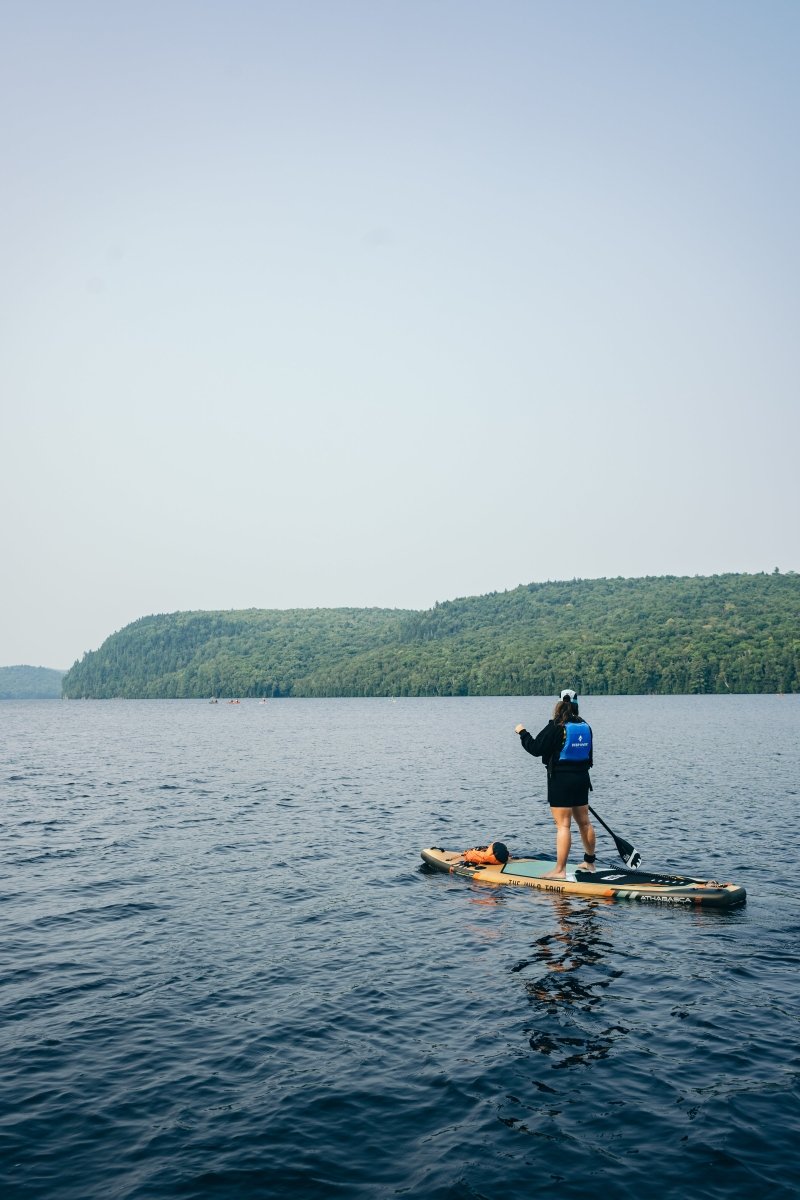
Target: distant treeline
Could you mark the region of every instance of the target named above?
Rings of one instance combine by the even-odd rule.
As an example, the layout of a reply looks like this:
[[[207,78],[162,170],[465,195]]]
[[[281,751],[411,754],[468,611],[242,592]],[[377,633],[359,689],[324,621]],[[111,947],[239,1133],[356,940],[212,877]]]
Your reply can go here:
[[[567,684],[586,694],[647,694],[800,692],[800,574],[775,574],[597,579],[532,584],[509,591],[439,603],[425,612],[376,609],[324,609],[187,612],[144,617],[116,633],[72,667],[63,680],[64,695],[71,698],[281,697],[551,695]]]
[[[56,699],[62,696],[62,681],[66,672],[62,670],[24,665],[0,667],[0,699]]]

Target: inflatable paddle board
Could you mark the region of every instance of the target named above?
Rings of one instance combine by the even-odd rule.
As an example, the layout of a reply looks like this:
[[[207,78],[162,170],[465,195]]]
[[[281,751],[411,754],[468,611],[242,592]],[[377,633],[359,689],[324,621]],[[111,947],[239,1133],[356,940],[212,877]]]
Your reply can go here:
[[[691,907],[696,906],[727,908],[744,903],[746,899],[746,888],[727,882],[721,882],[665,873],[652,873],[624,868],[598,869],[594,872],[582,871],[568,865],[565,879],[544,878],[545,873],[554,869],[554,860],[531,858],[512,858],[503,865],[478,865],[465,863],[461,852],[432,847],[421,850],[421,857],[429,868],[494,886],[503,885],[534,888],[545,892],[613,900],[623,900]]]

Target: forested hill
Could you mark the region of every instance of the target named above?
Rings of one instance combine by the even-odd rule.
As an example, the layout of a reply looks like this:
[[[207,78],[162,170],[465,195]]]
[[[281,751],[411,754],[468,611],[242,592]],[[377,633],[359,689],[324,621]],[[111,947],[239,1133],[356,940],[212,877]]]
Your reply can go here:
[[[552,695],[566,685],[586,694],[621,694],[723,692],[800,692],[800,574],[776,574],[581,580],[532,584],[504,592],[444,602],[425,612],[373,609],[251,610],[219,612],[186,612],[142,618],[116,633],[74,665],[64,678],[64,696],[102,698],[295,696]]]
[[[61,670],[25,665],[0,667],[0,699],[51,699],[60,698],[62,693],[62,682],[65,672]]]

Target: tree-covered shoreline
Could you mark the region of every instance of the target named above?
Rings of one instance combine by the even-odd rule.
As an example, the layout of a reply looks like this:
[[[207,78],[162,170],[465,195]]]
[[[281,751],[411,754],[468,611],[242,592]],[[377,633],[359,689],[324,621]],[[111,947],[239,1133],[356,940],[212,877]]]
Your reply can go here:
[[[585,694],[647,694],[800,692],[800,574],[774,574],[599,579],[536,583],[506,591],[438,603],[428,610],[358,609],[234,610],[226,612],[183,612],[144,617],[110,636],[97,651],[87,653],[65,676],[62,690],[67,698],[129,698],[409,696],[552,694],[567,682]]]
[[[62,682],[65,674],[63,670],[27,665],[0,667],[0,700],[15,699],[60,699],[62,694]]]

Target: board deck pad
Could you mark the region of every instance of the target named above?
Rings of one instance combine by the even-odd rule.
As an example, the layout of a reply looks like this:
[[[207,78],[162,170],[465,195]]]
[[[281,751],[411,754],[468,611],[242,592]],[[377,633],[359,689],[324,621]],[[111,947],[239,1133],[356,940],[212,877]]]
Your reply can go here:
[[[675,874],[655,873],[621,868],[601,869],[593,871],[575,869],[568,872],[569,877],[579,882],[592,883],[611,883],[630,886],[636,884],[681,885],[690,882],[707,882]],[[533,860],[512,860],[501,867],[503,874],[539,877],[554,866],[553,861],[545,862]]]
[[[593,882],[616,883],[622,885],[654,884],[667,886],[686,884],[687,882],[704,883],[709,882],[675,874],[655,873],[620,868],[618,869],[598,869],[594,872],[576,869],[575,874],[576,880],[584,882]]]

